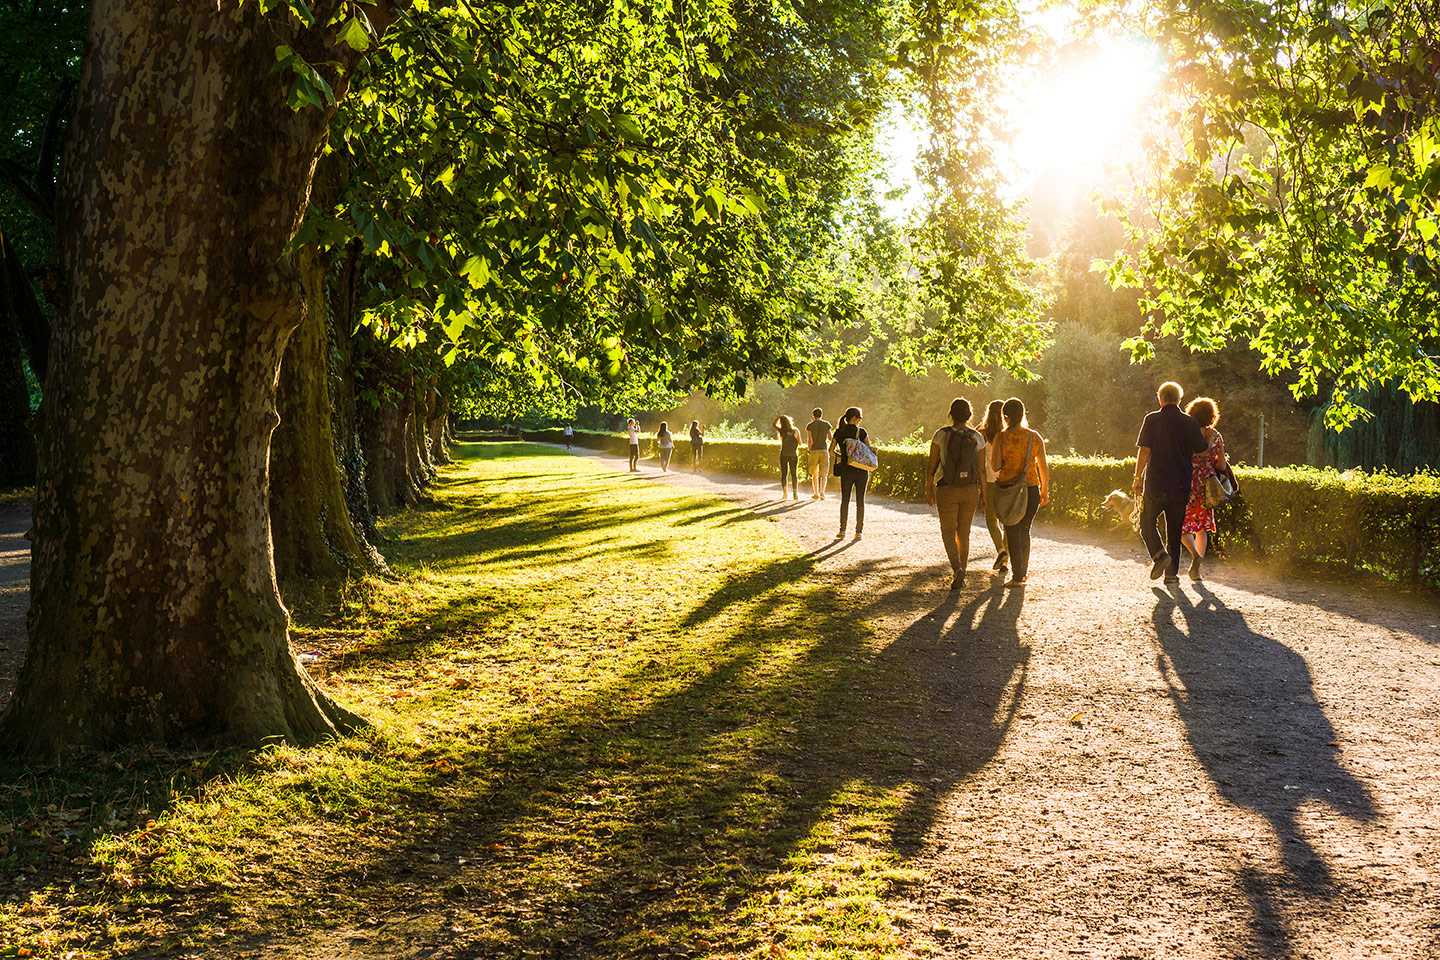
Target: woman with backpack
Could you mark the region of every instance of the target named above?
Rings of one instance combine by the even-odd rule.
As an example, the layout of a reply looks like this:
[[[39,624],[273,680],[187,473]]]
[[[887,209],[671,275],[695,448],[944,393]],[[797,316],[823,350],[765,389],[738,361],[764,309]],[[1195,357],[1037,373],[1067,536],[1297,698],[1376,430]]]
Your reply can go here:
[[[1028,426],[1023,400],[1013,397],[1005,401],[1002,411],[1006,426],[991,447],[991,464],[997,476],[993,489],[996,514],[1003,523],[1012,566],[1012,579],[1006,583],[1006,588],[1023,587],[1027,580],[1031,541],[1031,526],[1039,508],[1048,504],[1050,479],[1043,438]]]
[[[835,473],[839,478],[841,487],[840,528],[834,540],[842,540],[845,536],[850,502],[853,494],[856,504],[856,523],[854,541],[862,540],[865,506],[864,498],[870,471],[851,462],[851,443],[859,443],[868,449],[869,435],[860,425],[863,419],[861,408],[852,406],[846,410],[841,423],[832,436],[832,446],[834,455]]]
[[[1008,554],[1003,526],[995,512],[994,482],[996,477],[987,452],[984,465],[985,473],[982,496],[986,526],[996,551],[996,558],[992,569],[1003,575],[1008,569]],[[992,446],[1004,428],[1002,400],[993,400],[988,403],[984,421],[978,429],[985,440],[987,447]]]
[[[787,475],[794,500],[798,501],[798,452],[801,436],[791,417],[780,414],[771,425],[780,440],[780,476],[781,500],[785,499]]]
[[[938,430],[932,440],[925,478],[927,502],[937,508],[942,539],[953,573],[950,591],[957,591],[962,588],[967,567],[971,524],[982,495],[982,484],[985,478],[984,453],[986,443],[982,434],[970,427],[972,407],[966,398],[954,398],[949,410],[951,424]]]

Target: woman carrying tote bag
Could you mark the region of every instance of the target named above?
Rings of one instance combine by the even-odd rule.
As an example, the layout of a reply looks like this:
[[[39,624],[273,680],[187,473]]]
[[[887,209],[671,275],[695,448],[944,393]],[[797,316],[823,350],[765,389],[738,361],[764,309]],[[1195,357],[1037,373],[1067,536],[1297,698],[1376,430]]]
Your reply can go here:
[[[834,432],[832,442],[836,456],[835,474],[839,477],[841,486],[840,527],[835,539],[842,540],[845,536],[851,498],[855,498],[856,512],[855,540],[862,540],[865,509],[865,494],[871,470],[875,469],[876,460],[873,450],[868,446],[869,434],[860,426],[864,415],[859,407],[850,407],[846,411],[841,424]]]
[[[995,513],[1004,526],[1006,543],[1012,567],[1012,579],[1005,584],[1007,588],[1024,586],[1027,580],[1031,541],[1031,526],[1038,509],[1048,503],[1050,479],[1043,438],[1027,424],[1024,403],[1019,398],[1009,398],[1002,407],[1005,428],[991,447],[991,464],[998,478],[989,490],[995,497]]]

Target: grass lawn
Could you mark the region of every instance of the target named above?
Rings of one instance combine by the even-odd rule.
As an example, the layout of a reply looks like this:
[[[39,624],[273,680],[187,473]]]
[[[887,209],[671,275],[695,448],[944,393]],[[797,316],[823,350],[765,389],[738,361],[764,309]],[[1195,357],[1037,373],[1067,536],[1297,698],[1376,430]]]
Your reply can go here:
[[[885,666],[880,643],[781,530],[723,501],[532,445],[468,444],[434,488],[436,505],[391,520],[384,528],[397,581],[356,584],[333,616],[296,625],[296,649],[318,655],[330,691],[373,724],[363,732],[307,750],[278,746],[253,754],[110,754],[61,771],[0,770],[0,957],[177,953],[338,956],[406,953],[420,944],[443,944],[437,956],[628,956],[889,957],[924,950],[893,898],[907,877],[901,852],[924,831],[929,795],[912,778],[917,733],[906,720],[913,679]]]

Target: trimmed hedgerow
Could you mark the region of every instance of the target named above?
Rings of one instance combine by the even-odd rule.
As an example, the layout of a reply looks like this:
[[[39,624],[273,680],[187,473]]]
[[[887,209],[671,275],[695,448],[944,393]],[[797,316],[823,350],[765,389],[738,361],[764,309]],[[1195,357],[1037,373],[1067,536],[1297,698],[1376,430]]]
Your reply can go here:
[[[1241,495],[1217,513],[1218,544],[1226,553],[1378,575],[1392,580],[1440,589],[1440,475],[1426,473],[1402,476],[1299,467],[1238,467]],[[1052,456],[1049,460],[1052,476],[1049,516],[1085,526],[1115,526],[1114,519],[1102,511],[1103,500],[1112,489],[1130,490],[1134,459]],[[744,476],[778,476],[778,443],[759,440],[709,441],[705,447],[705,468]],[[879,447],[881,466],[871,478],[872,491],[909,502],[923,500],[924,449]],[[577,431],[575,443],[624,456],[628,450],[625,435]],[[689,464],[689,441],[677,434],[674,464],[683,468]],[[560,430],[527,433],[527,439],[561,443]],[[652,435],[641,446],[647,458],[656,454]],[[801,471],[807,469],[802,450]]]

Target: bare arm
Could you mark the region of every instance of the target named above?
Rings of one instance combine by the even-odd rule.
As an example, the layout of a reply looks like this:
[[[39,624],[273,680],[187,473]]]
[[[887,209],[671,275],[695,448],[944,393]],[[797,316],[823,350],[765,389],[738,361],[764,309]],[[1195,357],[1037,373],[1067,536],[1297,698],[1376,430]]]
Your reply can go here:
[[[1050,477],[1044,440],[1042,439],[1037,453],[1037,457],[1040,485],[1040,506],[1048,505],[1050,498]]]
[[[1137,447],[1137,460],[1132,488],[1134,493],[1139,494],[1143,488],[1143,481],[1145,473],[1151,454],[1150,447]]]
[[[938,444],[932,440],[929,453],[928,464],[925,474],[925,488],[927,503],[935,505],[935,474],[940,465],[941,456]]]

